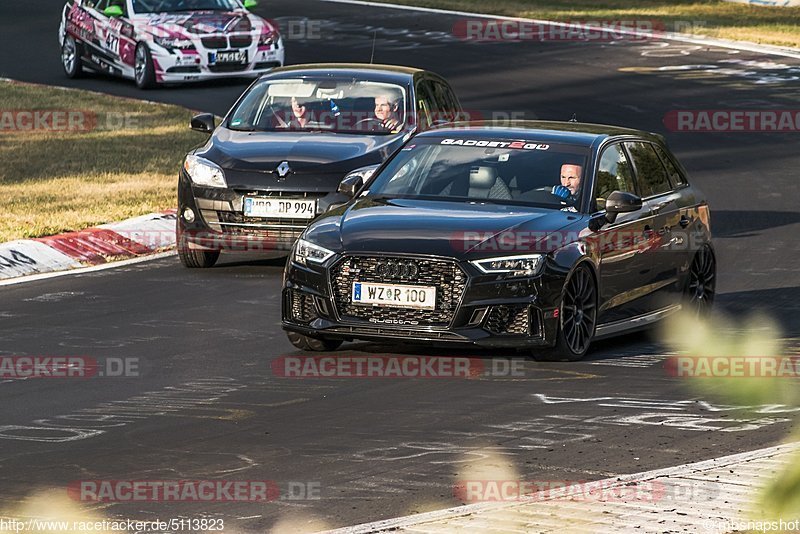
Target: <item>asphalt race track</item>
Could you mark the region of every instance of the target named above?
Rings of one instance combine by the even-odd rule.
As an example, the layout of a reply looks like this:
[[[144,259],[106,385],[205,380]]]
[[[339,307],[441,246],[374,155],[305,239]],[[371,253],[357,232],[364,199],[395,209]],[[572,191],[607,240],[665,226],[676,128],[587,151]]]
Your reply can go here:
[[[22,499],[44,490],[62,496],[75,480],[272,480],[283,496],[270,503],[106,503],[87,506],[108,517],[145,519],[176,517],[221,517],[230,532],[285,530],[311,525],[341,526],[457,505],[452,486],[485,462],[529,480],[586,480],[665,467],[773,445],[789,434],[792,412],[760,413],[758,407],[730,411],[716,400],[699,396],[663,370],[668,350],[643,333],[599,343],[584,362],[573,364],[524,363],[524,376],[426,380],[394,379],[282,379],[273,375],[269,363],[280,356],[298,354],[279,328],[282,260],[226,256],[213,270],[184,270],[174,257],[113,269],[0,288],[0,355],[80,355],[98,358],[138,358],[141,377],[0,381],[0,511],[14,509]],[[269,0],[255,11],[296,30],[286,40],[287,62],[368,61],[375,35],[375,62],[406,64],[433,70],[451,80],[466,109],[536,118],[618,124],[663,133],[711,203],[719,266],[717,310],[731,317],[734,331],[757,311],[779,323],[787,354],[800,354],[800,254],[797,170],[800,166],[797,133],[671,133],[661,121],[669,111],[689,109],[797,109],[800,104],[800,60],[674,42],[556,43],[466,43],[450,35],[458,17],[306,0]],[[71,82],[62,73],[56,36],[61,1],[5,2],[0,5],[0,76],[174,103],[222,115],[249,82],[239,81],[138,91],[132,83],[96,75]],[[490,367],[517,355],[360,344],[345,344],[339,354],[468,355]]]

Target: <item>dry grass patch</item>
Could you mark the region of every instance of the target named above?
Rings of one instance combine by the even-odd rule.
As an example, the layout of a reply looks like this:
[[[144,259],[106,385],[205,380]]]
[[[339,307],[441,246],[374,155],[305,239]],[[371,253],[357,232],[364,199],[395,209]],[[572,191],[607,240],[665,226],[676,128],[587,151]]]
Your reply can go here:
[[[76,230],[173,207],[175,201],[178,168],[186,152],[205,138],[187,128],[192,111],[177,106],[149,103],[83,91],[7,82],[0,82],[0,92],[3,96],[0,112],[6,113],[5,129],[0,132],[0,201],[0,242]],[[8,114],[10,110],[61,110],[81,112],[80,120],[89,127],[72,131],[24,130],[9,130]]]

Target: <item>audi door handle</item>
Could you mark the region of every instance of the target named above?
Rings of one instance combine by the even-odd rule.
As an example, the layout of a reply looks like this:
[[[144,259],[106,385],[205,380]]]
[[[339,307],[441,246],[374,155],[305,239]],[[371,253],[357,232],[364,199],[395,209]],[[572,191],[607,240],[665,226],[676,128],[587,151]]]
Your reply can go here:
[[[691,220],[687,217],[684,214],[680,219],[679,224],[682,228],[686,228],[691,224]]]

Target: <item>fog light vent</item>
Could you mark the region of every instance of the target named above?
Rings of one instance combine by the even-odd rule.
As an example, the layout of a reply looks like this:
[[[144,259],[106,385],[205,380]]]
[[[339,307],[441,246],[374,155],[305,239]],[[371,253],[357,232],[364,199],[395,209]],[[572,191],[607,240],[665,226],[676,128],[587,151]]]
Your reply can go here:
[[[316,310],[314,306],[314,299],[311,295],[307,295],[299,291],[291,290],[290,296],[291,315],[294,321],[307,324],[317,317]]]
[[[495,306],[491,308],[486,324],[486,328],[493,333],[498,334],[525,335],[529,335],[530,314],[528,306]]]

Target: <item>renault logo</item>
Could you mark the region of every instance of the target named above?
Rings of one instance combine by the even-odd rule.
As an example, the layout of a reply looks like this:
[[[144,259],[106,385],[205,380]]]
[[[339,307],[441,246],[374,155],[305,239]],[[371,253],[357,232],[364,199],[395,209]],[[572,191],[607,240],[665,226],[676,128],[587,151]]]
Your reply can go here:
[[[386,261],[378,263],[375,269],[375,273],[382,278],[416,278],[419,273],[419,269],[415,262],[407,261]]]
[[[275,170],[279,178],[285,178],[292,170],[289,165],[288,161],[282,161]]]

